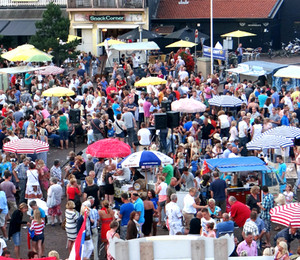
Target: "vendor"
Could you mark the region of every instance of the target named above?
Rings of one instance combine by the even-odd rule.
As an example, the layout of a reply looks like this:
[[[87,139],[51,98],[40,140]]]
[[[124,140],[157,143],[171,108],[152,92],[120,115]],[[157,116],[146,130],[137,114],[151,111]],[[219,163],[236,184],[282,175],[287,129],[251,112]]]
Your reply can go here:
[[[145,177],[140,173],[141,172],[137,170],[139,169],[131,167],[130,169],[131,173],[131,180],[135,181],[139,179],[145,179]]]

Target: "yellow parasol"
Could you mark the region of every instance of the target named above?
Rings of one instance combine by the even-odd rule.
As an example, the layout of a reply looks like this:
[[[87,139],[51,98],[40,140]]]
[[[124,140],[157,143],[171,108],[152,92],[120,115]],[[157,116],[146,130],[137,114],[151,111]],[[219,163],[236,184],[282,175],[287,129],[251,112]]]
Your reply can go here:
[[[47,90],[42,93],[43,96],[52,97],[56,97],[71,96],[75,95],[75,93],[74,91],[64,87],[55,87],[51,88]]]
[[[124,44],[126,43],[118,40],[111,39],[107,41],[109,46],[111,45],[118,44]],[[105,41],[103,42],[98,44],[97,46],[105,46]]]
[[[82,39],[83,38],[75,35],[68,35],[68,38],[67,43],[69,43],[73,41]]]
[[[2,54],[1,57],[5,59],[9,60],[15,56],[16,55],[20,54],[20,52],[24,52],[35,48],[33,45],[29,44],[23,44],[25,45],[21,45],[14,49],[12,49],[12,50]]]
[[[178,41],[166,46],[166,48],[179,48],[181,47],[190,48],[195,46],[199,44],[197,44],[192,42],[181,40],[179,41]]]
[[[167,82],[166,80],[156,77],[146,77],[148,78],[143,78],[140,80],[134,83],[136,84],[133,84],[137,87],[139,87],[151,85],[157,85],[166,84]]]
[[[239,42],[239,38],[244,37],[256,36],[257,35],[249,32],[237,30],[238,31],[235,31],[221,35],[221,37],[231,37],[238,38],[238,44]]]

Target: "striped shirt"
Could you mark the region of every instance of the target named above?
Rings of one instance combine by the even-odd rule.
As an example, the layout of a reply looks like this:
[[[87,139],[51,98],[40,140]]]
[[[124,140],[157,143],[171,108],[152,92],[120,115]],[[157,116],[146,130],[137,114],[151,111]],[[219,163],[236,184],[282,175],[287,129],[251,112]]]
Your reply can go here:
[[[43,232],[45,225],[44,219],[43,221],[42,219],[40,224],[34,220],[32,220],[30,229],[33,230],[34,230],[36,236],[37,235],[41,235]]]

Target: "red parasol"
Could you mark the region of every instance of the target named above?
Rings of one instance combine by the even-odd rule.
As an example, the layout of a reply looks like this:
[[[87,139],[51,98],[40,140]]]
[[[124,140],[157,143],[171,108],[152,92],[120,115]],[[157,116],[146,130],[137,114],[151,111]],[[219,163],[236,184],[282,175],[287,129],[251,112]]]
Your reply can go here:
[[[8,152],[20,154],[32,154],[45,152],[49,151],[49,146],[50,145],[45,142],[39,140],[26,138],[15,140],[14,140],[4,144],[2,149],[6,152]]]
[[[294,228],[300,228],[300,203],[290,203],[292,204],[288,204],[274,207],[270,210],[271,220],[272,222],[280,224],[285,226],[288,227],[290,226]]]
[[[106,139],[103,139],[96,142],[88,146],[86,153],[98,158],[108,158],[121,157],[125,157],[131,154],[131,149],[129,145],[123,142],[116,139],[110,138]]]

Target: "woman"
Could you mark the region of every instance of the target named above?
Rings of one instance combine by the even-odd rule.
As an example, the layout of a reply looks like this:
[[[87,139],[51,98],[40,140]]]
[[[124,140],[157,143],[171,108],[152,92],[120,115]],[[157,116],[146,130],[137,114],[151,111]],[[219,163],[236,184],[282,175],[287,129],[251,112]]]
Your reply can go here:
[[[226,112],[222,110],[218,112],[218,117],[219,125],[221,130],[220,135],[221,138],[225,137],[229,138],[230,123],[228,119],[228,116],[224,113]]]
[[[18,140],[19,139],[18,136],[16,136],[12,130],[8,130],[7,132],[8,134],[7,138],[11,141]]]
[[[156,192],[152,189],[148,191],[148,199],[152,202],[154,207],[153,222],[152,226],[153,230],[152,235],[155,236],[156,236],[157,230],[157,224],[159,220],[159,216],[157,211],[158,205],[158,199],[155,194],[155,193]]]
[[[42,197],[42,193],[39,182],[38,177],[38,172],[35,168],[35,164],[32,162],[29,163],[29,168],[26,173],[27,173],[27,181],[25,194],[25,198],[28,199],[37,199],[37,198],[41,199]]]
[[[24,214],[27,212],[28,208],[27,204],[25,203],[21,203],[18,209],[14,211],[11,217],[10,222],[9,229],[9,233],[8,235],[9,239],[12,237],[14,245],[14,250],[16,258],[16,259],[20,259],[20,246],[21,234],[20,236],[21,229],[21,225],[23,224],[27,224],[27,222],[26,221],[22,221],[23,215]]]
[[[138,222],[140,216],[139,216],[138,212],[134,211],[130,213],[130,220],[128,222],[127,227],[127,231],[126,240],[129,240],[134,239],[140,237],[140,226]]]
[[[40,211],[41,210],[37,209],[35,211],[34,209],[33,219],[30,226],[30,230],[33,231],[34,231],[34,235],[32,239],[32,241],[33,247],[38,254],[39,258],[43,257],[42,256],[42,242],[44,239],[44,233],[45,223],[43,219],[41,217]]]
[[[109,203],[106,199],[102,202],[102,206],[101,210],[98,211],[99,217],[100,215],[100,220],[102,224],[101,229],[101,239],[103,243],[107,243],[107,241],[106,234],[109,229],[110,222],[111,223],[114,219],[114,211],[109,207]]]
[[[208,201],[208,210],[211,217],[211,218],[216,219],[221,219],[222,215],[221,217],[221,208],[215,205],[216,204],[214,199],[212,198],[211,197]]]
[[[60,225],[62,222],[61,202],[62,195],[63,193],[61,185],[57,184],[58,183],[58,179],[56,177],[52,177],[50,180],[50,186],[48,190],[48,194],[47,201],[54,196],[56,201],[55,205],[52,206],[48,208],[48,215],[50,218],[50,222],[51,226],[54,226],[54,222],[56,217],[58,217]]]
[[[281,241],[278,246],[278,251],[275,257],[275,260],[288,260],[290,259],[289,254],[287,243],[283,241]]]
[[[110,205],[112,206],[114,203],[114,194],[113,177],[112,179],[113,174],[111,171],[113,166],[109,165],[104,168],[102,178],[105,183],[105,200],[109,201]]]
[[[114,123],[114,127],[116,136],[116,140],[117,139],[124,142],[126,128],[125,124],[123,120],[121,120],[121,114],[118,114],[116,117],[116,121]]]
[[[94,203],[93,208],[94,206],[97,210],[99,207],[99,203],[100,205],[99,198],[99,189],[98,185],[94,183],[94,179],[90,176],[88,176],[87,178],[86,176],[86,181],[87,187],[85,187],[83,195],[83,201],[84,201],[90,196],[94,197]]]
[[[142,233],[143,233],[145,237],[150,236],[153,223],[153,217],[155,210],[153,203],[147,198],[147,194],[145,193],[146,194],[142,194],[141,199],[143,200],[144,206],[144,215],[145,221],[143,225],[142,226]]]
[[[75,210],[75,204],[73,201],[69,200],[66,205],[65,215],[66,221],[65,229],[66,229],[67,236],[68,240],[68,244],[67,245],[69,253],[71,252],[72,248],[77,236],[77,221],[79,217],[79,213]]]
[[[39,180],[41,188],[43,195],[43,196],[45,199],[47,195],[47,191],[49,187],[50,173],[49,169],[48,169],[43,160],[38,160],[37,164],[37,168],[39,176]]]
[[[262,125],[258,119],[259,118],[255,118],[254,120],[254,124],[251,128],[251,140],[253,140],[259,136],[261,135],[262,131]]]
[[[109,249],[109,241],[113,239],[114,237],[119,238],[120,238],[119,234],[117,232],[118,226],[119,228],[119,223],[115,220],[111,222],[109,226],[111,228],[107,231],[106,238],[108,242],[107,245],[107,260],[114,260],[114,259],[111,255],[108,249]]]
[[[67,200],[70,200],[74,202],[76,206],[77,207],[75,207],[78,212],[80,212],[81,204],[80,199],[81,193],[79,185],[77,184],[77,180],[75,178],[71,178],[70,181],[69,185],[68,183],[66,194],[67,192]]]
[[[165,207],[167,199],[167,186],[168,186],[166,182],[165,181],[165,177],[163,176],[159,176],[157,183],[155,183],[155,192],[158,196],[158,210],[159,220],[157,225],[160,226],[161,226],[161,219],[162,217],[161,214],[163,208],[165,213]]]
[[[260,208],[257,204],[259,201],[260,190],[259,186],[252,186],[250,190],[250,195],[247,197],[246,204],[250,209],[251,211],[254,208],[256,208],[258,213],[260,212]]]
[[[82,181],[86,180],[85,179],[85,177],[84,173],[86,169],[86,166],[84,160],[82,156],[76,156],[75,159],[75,161],[73,169],[72,174],[75,175],[76,179]]]
[[[59,131],[60,141],[61,149],[65,148],[64,147],[64,142],[65,140],[66,148],[67,150],[68,148],[68,125],[69,121],[67,117],[65,116],[61,110],[57,112],[59,116],[57,120],[57,123],[59,127]]]
[[[232,142],[236,140],[237,138],[238,140],[238,136],[237,123],[236,121],[232,121],[231,123],[231,127],[229,131],[230,135],[229,141]]]

